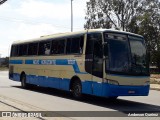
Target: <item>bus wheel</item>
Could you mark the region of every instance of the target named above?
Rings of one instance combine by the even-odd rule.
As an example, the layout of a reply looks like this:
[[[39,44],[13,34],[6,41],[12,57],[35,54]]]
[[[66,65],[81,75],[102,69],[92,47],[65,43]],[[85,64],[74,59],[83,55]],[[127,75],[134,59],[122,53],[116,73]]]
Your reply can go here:
[[[24,73],[21,78],[21,84],[22,88],[25,88],[26,90],[27,86],[26,79],[26,75]]]
[[[72,85],[72,94],[74,98],[78,99],[82,98],[82,89],[81,82],[76,80],[76,82],[75,80],[73,84]]]
[[[117,99],[118,97],[119,96],[115,96],[113,97],[109,97],[106,99],[113,101]]]

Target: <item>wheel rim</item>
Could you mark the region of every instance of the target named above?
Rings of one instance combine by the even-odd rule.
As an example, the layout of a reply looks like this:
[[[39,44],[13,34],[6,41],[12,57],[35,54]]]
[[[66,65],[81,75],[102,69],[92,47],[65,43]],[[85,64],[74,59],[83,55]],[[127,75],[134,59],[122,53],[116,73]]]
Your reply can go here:
[[[26,86],[25,83],[26,85],[25,81],[25,77],[23,75],[22,80],[22,87],[25,87]]]
[[[74,86],[74,91],[73,92],[75,96],[76,97],[80,97],[81,95],[81,86],[78,84]]]

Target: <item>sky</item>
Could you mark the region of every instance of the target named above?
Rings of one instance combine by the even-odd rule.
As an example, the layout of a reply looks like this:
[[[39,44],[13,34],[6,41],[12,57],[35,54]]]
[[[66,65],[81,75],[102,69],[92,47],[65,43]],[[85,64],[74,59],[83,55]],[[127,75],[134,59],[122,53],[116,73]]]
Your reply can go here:
[[[0,57],[5,57],[9,56],[10,52],[10,47],[13,42],[13,41],[20,40],[24,40],[28,39],[37,38],[44,35],[54,34],[55,33],[70,32],[71,30],[71,0],[8,0],[8,1],[1,5],[0,6]],[[82,30],[84,29],[86,5],[87,0],[73,0],[73,31],[77,31]]]

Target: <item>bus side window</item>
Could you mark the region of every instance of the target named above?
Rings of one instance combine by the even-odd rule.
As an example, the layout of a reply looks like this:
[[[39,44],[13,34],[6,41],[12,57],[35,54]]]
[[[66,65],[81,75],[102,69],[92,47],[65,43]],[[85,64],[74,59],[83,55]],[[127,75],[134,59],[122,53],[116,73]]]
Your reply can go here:
[[[72,39],[70,38],[67,39],[66,50],[66,54],[70,54],[71,52]]]
[[[82,54],[83,52],[84,37],[85,36],[77,36],[79,37],[68,38],[67,40],[66,53],[69,54]]]
[[[18,56],[19,52],[19,51],[18,47],[19,49],[18,45],[13,45],[11,48],[11,55],[9,56],[13,57]]]
[[[38,43],[30,43],[29,46],[28,51],[28,55],[37,55],[38,47]]]
[[[79,53],[82,54],[83,52],[84,39],[84,36],[81,36],[79,42]]]
[[[19,56],[23,56],[27,55],[28,49],[28,45],[26,44],[22,44],[24,45],[20,45],[19,48]]]
[[[50,41],[46,41],[48,42],[43,42],[39,43],[39,49],[38,54],[41,55],[49,55],[50,53]]]
[[[53,40],[52,43],[51,54],[64,54],[65,48],[65,39],[61,39],[63,40]]]

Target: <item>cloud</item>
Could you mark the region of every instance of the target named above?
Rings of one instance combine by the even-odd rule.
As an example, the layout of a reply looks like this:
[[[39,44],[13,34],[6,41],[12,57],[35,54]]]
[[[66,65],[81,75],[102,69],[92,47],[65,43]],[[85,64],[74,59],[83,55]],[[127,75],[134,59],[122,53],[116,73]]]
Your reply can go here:
[[[0,6],[0,33],[1,31],[0,38],[0,54],[2,54],[2,56],[8,56],[9,51],[8,53],[9,47],[13,41],[18,40],[23,40],[35,38],[39,37],[43,35],[66,32],[70,31],[70,17],[71,4],[70,0],[60,0],[62,1],[56,0],[22,0],[17,0],[15,1],[9,1],[4,4]],[[74,26],[74,30],[82,30],[83,28],[85,13],[86,0],[73,0],[73,8]]]
[[[8,30],[2,31],[1,30],[1,34],[2,34],[4,35],[0,35],[0,42],[1,40],[0,49],[0,53],[2,57],[9,56],[10,47],[13,42],[13,41],[22,40],[37,38],[38,38],[43,35],[53,34],[58,32],[62,32],[53,26],[49,24],[30,24],[20,23],[16,26],[17,28],[12,27],[7,31]]]
[[[34,24],[36,25],[31,24],[33,25],[29,24],[28,24],[23,23],[19,24],[18,28],[14,34],[13,32],[14,36],[14,39],[13,37],[11,38],[16,40],[19,39],[23,40],[24,39],[30,39],[39,37],[43,35],[53,34],[58,32],[62,32],[60,31],[62,30],[58,29],[52,25],[48,24],[42,24],[44,23],[40,24]],[[61,31],[65,31],[64,29]]]
[[[10,49],[10,46],[2,46],[0,49],[0,57],[4,57],[9,56],[10,52],[9,53]]]
[[[23,15],[34,18],[43,17],[51,18],[62,19],[70,19],[71,9],[71,4],[70,0],[68,0],[64,2],[63,1],[58,3],[54,2],[49,2],[37,0],[24,0],[26,1],[22,1],[21,4],[20,8],[17,9],[17,11]],[[86,1],[89,1],[87,0],[74,0],[73,3],[73,10],[74,16],[75,18],[84,16],[85,14],[85,10],[84,10],[86,5]]]
[[[18,7],[15,11],[21,15],[22,16],[26,16],[23,18],[29,17],[27,18],[32,18],[33,21],[41,22],[45,23],[49,23],[53,25],[56,25],[64,27],[68,27],[68,31],[70,29],[71,13],[71,4],[70,0],[61,0],[61,2],[57,0],[58,1],[46,2],[48,1],[34,0],[24,0],[26,1],[21,1],[20,7]],[[86,1],[89,1],[87,0],[73,0],[73,14],[74,26],[75,30],[82,30],[85,20],[84,21],[85,15]]]
[[[17,11],[23,15],[34,18],[42,17],[53,18],[60,19],[64,19],[68,18],[70,14],[67,13],[70,13],[70,3],[61,4],[57,3],[52,3],[43,1],[29,0],[24,0],[26,1],[22,1],[21,4],[20,8],[17,9]]]

